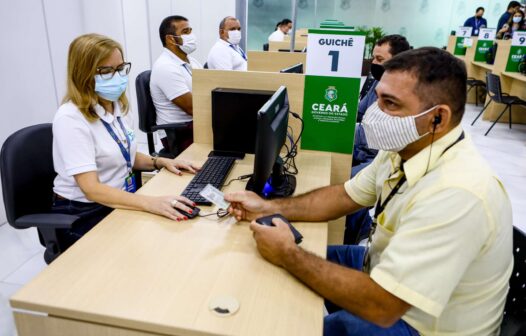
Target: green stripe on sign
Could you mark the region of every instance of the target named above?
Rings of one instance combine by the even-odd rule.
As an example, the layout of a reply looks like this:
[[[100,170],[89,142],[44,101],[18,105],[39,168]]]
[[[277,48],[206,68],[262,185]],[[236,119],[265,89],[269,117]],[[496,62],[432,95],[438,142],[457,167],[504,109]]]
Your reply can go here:
[[[308,32],[310,34],[321,34],[342,35],[350,35],[361,36],[365,36],[365,33],[355,31],[347,30],[338,30],[337,31],[338,27],[333,28],[335,29],[309,29]]]

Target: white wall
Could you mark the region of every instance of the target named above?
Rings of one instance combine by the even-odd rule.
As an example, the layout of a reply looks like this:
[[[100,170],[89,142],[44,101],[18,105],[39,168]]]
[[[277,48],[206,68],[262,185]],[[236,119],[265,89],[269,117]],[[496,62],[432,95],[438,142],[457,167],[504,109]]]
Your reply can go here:
[[[182,15],[188,18],[198,37],[198,49],[194,56],[204,64],[209,50],[217,38],[219,21],[226,16],[235,14],[235,0],[197,0],[193,1],[171,0],[29,0],[14,1],[0,0],[0,41],[2,45],[0,56],[0,71],[2,75],[0,91],[0,100],[2,104],[0,115],[3,121],[0,125],[0,144],[16,130],[33,124],[51,122],[65,92],[66,80],[67,53],[70,42],[79,35],[86,33],[102,33],[120,42],[124,46],[126,60],[132,62],[129,88],[127,92],[131,102],[131,112],[137,121],[137,108],[134,83],[137,75],[144,70],[150,69],[152,64],[163,50],[158,35],[158,27],[164,17],[175,14]],[[6,221],[3,205],[0,210],[0,224]],[[146,142],[145,134],[139,134],[139,142]]]

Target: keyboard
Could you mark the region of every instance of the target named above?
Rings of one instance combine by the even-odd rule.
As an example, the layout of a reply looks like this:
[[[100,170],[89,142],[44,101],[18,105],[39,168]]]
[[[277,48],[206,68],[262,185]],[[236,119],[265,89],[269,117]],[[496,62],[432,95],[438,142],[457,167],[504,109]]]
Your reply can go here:
[[[199,193],[208,183],[220,190],[223,185],[225,180],[234,164],[236,158],[232,157],[217,156],[213,156],[208,158],[202,168],[194,177],[181,194],[199,205],[212,205],[212,203],[202,197]]]

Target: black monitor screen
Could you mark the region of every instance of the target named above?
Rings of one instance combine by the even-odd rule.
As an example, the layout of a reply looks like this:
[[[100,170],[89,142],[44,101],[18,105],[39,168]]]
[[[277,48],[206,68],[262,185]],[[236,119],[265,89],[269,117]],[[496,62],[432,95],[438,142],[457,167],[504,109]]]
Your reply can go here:
[[[299,73],[299,74],[303,73],[303,64],[301,63],[299,63],[281,70],[280,69],[280,73]]]
[[[258,112],[261,108],[273,95],[275,91],[252,90],[217,88],[212,91],[212,123],[214,146],[214,150],[247,153],[253,154],[255,150]]]

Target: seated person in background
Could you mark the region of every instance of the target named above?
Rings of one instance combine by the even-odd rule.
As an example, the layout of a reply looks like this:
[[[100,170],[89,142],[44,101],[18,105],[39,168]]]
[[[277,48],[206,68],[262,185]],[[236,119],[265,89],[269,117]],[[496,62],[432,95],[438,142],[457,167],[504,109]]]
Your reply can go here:
[[[515,32],[519,30],[526,30],[525,15],[520,9],[512,15],[506,24],[498,31],[497,36],[498,39],[512,39]]]
[[[283,19],[282,21],[278,22],[276,26],[276,29],[268,38],[269,43],[270,41],[279,42],[284,41],[284,38],[292,28],[292,21],[289,19]]]
[[[194,173],[196,168],[184,161],[153,157],[137,152],[137,145],[131,118],[128,114],[128,101],[124,92],[127,86],[131,63],[124,62],[122,47],[116,42],[107,37],[96,34],[87,34],[76,38],[69,47],[67,79],[67,92],[63,103],[58,110],[53,121],[53,162],[57,175],[54,181],[54,197],[52,211],[56,213],[62,213],[80,216],[71,230],[63,233],[62,240],[69,246],[92,228],[114,208],[128,209],[146,211],[175,220],[186,219],[176,209],[188,210],[187,205],[193,203],[184,197],[171,195],[157,197],[134,194],[136,186],[132,169],[145,170],[159,169],[163,167],[176,174],[181,176],[181,169]]]
[[[487,21],[483,16],[485,11],[483,7],[478,7],[476,10],[475,16],[469,18],[465,21],[464,26],[467,27],[472,27],[472,36],[478,36],[479,32],[481,28],[486,28],[487,26]]]
[[[169,143],[166,132],[158,131],[165,149],[171,153],[184,151],[193,141],[193,131],[192,74],[192,69],[202,68],[201,64],[188,55],[196,50],[197,46],[196,39],[187,19],[181,16],[169,16],[163,20],[159,28],[160,37],[164,50],[154,64],[151,72],[150,89],[157,116],[156,122],[158,125],[176,123],[184,124],[186,128],[177,131],[176,143]]]
[[[212,48],[209,53],[207,61],[208,67],[210,69],[225,70],[238,70],[247,71],[247,58],[245,52],[240,48],[239,44],[241,40],[241,29],[240,22],[234,17],[229,16],[224,18],[220,23],[219,28],[219,39]]]
[[[385,72],[377,87],[378,103],[371,106],[363,121],[370,145],[381,150],[373,163],[345,184],[325,187],[296,197],[266,201],[251,192],[244,191],[225,195],[231,204],[229,211],[239,219],[253,220],[262,216],[279,213],[292,221],[325,221],[338,218],[363,207],[377,204],[376,226],[368,253],[363,245],[328,246],[327,261],[297,246],[289,227],[282,220],[274,219],[275,226],[263,226],[253,221],[250,225],[260,254],[270,262],[285,269],[325,299],[329,313],[324,322],[324,335],[453,335],[473,336],[498,334],[508,290],[508,282],[513,269],[511,204],[503,185],[477,151],[468,134],[464,133],[460,123],[464,112],[466,99],[466,69],[463,61],[443,50],[427,47],[401,53],[384,64]]]
[[[388,35],[378,40],[373,50],[373,60],[371,66],[371,72],[377,80],[372,84],[368,92],[363,99],[359,102],[357,120],[359,123],[356,128],[351,174],[352,178],[372,162],[378,153],[377,149],[369,148],[365,135],[364,129],[361,123],[365,113],[368,108],[377,101],[376,88],[383,72],[382,64],[401,52],[409,50],[410,46],[406,38],[400,35]],[[359,242],[368,233],[372,220],[369,214],[369,209],[365,208],[346,217],[346,226],[344,238],[344,244],[354,244]]]
[[[521,5],[520,2],[516,1],[510,1],[507,7],[507,11],[506,12],[502,14],[498,22],[497,28],[497,32],[501,30],[503,28],[504,24],[506,24],[510,18],[516,11],[520,10]]]

